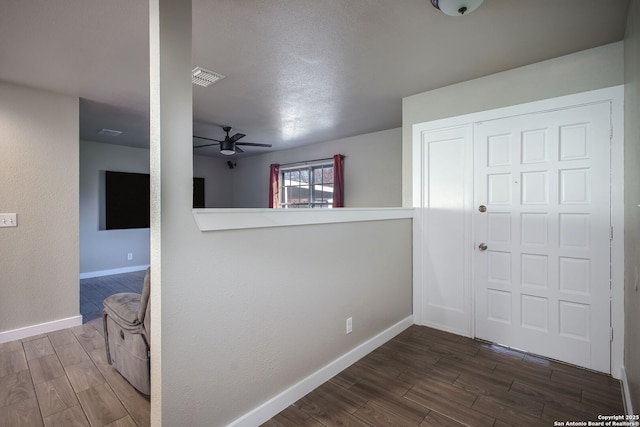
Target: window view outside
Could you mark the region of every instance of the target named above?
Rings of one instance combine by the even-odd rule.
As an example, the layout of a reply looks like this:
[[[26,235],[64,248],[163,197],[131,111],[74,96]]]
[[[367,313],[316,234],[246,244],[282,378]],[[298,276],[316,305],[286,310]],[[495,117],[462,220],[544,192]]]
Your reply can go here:
[[[281,171],[280,207],[285,208],[331,208],[333,201],[333,185],[334,181],[333,164],[329,163],[288,169]]]

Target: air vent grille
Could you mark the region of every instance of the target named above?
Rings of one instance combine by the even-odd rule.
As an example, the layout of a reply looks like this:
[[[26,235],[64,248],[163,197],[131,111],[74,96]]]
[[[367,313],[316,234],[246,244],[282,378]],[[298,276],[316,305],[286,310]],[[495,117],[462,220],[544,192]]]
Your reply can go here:
[[[225,77],[223,75],[198,67],[193,70],[192,75],[192,83],[205,87],[209,86],[219,80]]]

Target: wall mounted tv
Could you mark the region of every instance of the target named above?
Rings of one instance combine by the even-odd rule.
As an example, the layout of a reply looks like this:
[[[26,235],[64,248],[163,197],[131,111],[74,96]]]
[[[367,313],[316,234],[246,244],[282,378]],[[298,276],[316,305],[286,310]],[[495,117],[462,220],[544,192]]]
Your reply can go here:
[[[147,174],[105,171],[105,207],[106,213],[105,217],[107,230],[119,229],[150,228],[150,176]]]
[[[105,171],[105,229],[110,230],[119,229],[150,228],[150,174]],[[193,208],[205,208],[205,185],[204,178],[193,177]]]

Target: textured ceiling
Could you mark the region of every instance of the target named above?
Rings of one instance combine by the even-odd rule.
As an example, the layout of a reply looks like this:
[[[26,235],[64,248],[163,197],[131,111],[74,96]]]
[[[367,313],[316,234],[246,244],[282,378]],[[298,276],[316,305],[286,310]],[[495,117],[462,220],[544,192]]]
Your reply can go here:
[[[629,0],[486,0],[478,10],[464,17],[449,17],[432,8],[430,0],[193,0],[193,66],[203,66],[227,77],[209,88],[194,86],[194,133],[218,139],[224,135],[219,125],[232,125],[235,131],[247,134],[246,141],[271,144],[277,150],[401,126],[401,106],[403,97],[493,73],[621,40],[623,36]],[[81,97],[81,138],[141,146],[148,146],[148,2],[137,0],[0,0],[0,80]],[[124,131],[116,140],[95,134],[102,127]],[[247,155],[258,153],[265,149],[247,149]]]

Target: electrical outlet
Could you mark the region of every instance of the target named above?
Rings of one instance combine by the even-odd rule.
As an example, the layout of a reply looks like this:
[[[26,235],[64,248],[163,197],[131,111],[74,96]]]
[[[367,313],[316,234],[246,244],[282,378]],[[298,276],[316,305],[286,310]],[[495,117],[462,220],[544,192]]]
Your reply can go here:
[[[128,253],[127,256],[127,260],[129,261],[133,260],[133,253]]]
[[[350,334],[352,331],[352,317],[350,317],[346,319],[346,334]]]
[[[15,213],[4,213],[0,214],[0,227],[17,227],[17,214]]]

